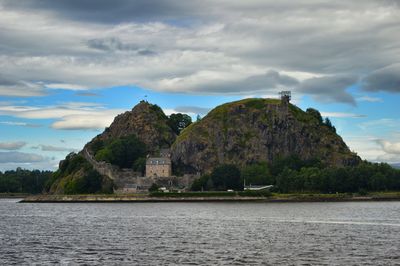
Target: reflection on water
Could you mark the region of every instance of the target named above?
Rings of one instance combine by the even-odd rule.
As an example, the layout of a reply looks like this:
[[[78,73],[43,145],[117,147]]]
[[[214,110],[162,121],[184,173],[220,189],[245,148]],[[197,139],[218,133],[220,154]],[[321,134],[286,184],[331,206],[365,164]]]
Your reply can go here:
[[[214,264],[231,265],[256,265],[260,264],[275,265],[352,265],[356,264],[373,265],[393,265],[400,264],[400,202],[299,203],[150,203],[26,204],[17,204],[16,200],[0,199],[0,265],[17,264],[52,264],[161,265],[165,264],[204,265]]]

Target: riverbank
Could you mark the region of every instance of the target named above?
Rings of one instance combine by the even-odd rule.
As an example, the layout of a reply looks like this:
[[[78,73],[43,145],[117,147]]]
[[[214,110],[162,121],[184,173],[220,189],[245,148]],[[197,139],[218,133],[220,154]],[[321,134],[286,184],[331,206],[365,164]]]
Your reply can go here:
[[[26,203],[61,203],[65,202],[74,203],[91,202],[95,203],[114,202],[131,202],[135,203],[148,202],[272,202],[335,202],[358,201],[400,201],[400,192],[379,192],[363,196],[352,194],[273,194],[269,196],[252,196],[212,195],[208,196],[204,193],[200,194],[192,193],[194,194],[186,193],[180,197],[177,193],[169,195],[167,194],[154,196],[147,194],[134,194],[118,195],[114,194],[104,195],[41,195],[29,196],[23,199],[21,202]]]
[[[31,196],[32,196],[32,194],[20,193],[0,193],[0,198],[25,198]]]

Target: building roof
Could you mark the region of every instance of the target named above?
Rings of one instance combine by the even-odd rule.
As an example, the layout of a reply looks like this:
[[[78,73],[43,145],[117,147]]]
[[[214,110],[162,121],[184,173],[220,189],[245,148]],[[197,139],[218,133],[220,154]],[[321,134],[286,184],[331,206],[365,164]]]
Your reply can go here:
[[[146,165],[170,165],[171,163],[171,159],[167,157],[149,157],[146,161]]]

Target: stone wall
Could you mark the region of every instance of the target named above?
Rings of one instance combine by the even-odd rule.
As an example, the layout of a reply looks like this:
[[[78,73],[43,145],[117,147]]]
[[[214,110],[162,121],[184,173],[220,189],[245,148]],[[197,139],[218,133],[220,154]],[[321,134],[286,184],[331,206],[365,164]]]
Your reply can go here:
[[[106,176],[113,180],[115,185],[114,193],[126,193],[147,192],[150,187],[154,183],[160,186],[175,189],[188,189],[196,178],[200,176],[190,175],[185,175],[182,177],[171,176],[165,177],[142,177],[140,173],[136,172],[131,169],[121,169],[109,163],[105,162],[100,162],[96,161],[93,155],[85,148],[82,153],[82,154],[86,159],[93,167],[97,171],[102,175]]]

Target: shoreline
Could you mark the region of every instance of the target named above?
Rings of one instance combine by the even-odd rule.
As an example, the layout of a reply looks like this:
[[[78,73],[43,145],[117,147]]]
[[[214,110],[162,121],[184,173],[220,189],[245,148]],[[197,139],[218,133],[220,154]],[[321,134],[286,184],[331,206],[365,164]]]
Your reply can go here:
[[[307,195],[276,195],[268,197],[256,197],[234,196],[185,197],[171,197],[165,196],[161,197],[157,197],[145,195],[41,195],[29,196],[18,202],[23,203],[147,203],[174,202],[258,202],[273,203],[296,202],[350,202],[373,201],[400,201],[400,193],[386,195],[346,196],[333,194],[323,195],[315,195],[311,194]]]
[[[31,194],[17,193],[0,193],[0,199],[4,199],[21,198],[26,198],[31,196],[35,196]]]

